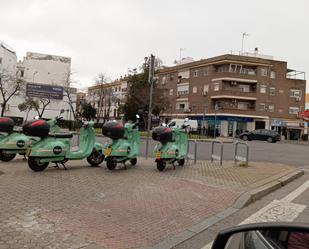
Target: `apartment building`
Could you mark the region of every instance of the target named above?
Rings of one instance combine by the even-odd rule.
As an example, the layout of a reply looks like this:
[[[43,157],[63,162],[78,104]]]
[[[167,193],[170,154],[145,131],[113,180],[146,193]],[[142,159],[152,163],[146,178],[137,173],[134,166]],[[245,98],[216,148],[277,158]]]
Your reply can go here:
[[[122,115],[119,110],[120,105],[125,101],[126,94],[128,85],[126,79],[121,77],[121,78],[114,81],[110,83],[99,84],[93,85],[95,86],[88,87],[87,96],[87,101],[92,104],[92,106],[97,110],[97,114],[101,117],[100,123],[107,119],[120,119]]]
[[[270,56],[261,55],[256,53],[239,55],[227,54],[194,62],[161,69],[158,73],[159,86],[169,89],[164,94],[169,98],[170,104],[160,117],[166,121],[172,118],[182,118],[187,117],[197,120],[201,128],[212,129],[216,126],[222,136],[234,136],[246,130],[263,129],[276,129],[288,139],[298,139],[304,132],[302,119],[298,119],[298,112],[305,109],[305,90],[306,84],[305,73],[287,68],[287,62],[275,60]]]

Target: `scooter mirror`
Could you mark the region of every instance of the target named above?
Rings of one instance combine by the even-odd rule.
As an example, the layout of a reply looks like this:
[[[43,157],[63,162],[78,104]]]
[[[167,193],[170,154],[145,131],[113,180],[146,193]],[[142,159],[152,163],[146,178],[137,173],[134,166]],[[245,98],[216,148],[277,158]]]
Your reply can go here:
[[[60,110],[60,114],[64,113],[65,111],[66,110],[62,109]]]
[[[139,119],[141,117],[137,114],[136,113],[136,118]]]
[[[167,124],[166,123],[162,123],[163,128],[164,127],[167,127]]]
[[[188,117],[187,119],[186,117],[184,120],[185,123],[189,121]]]
[[[36,120],[40,118],[39,117],[38,115],[33,118],[36,119]]]

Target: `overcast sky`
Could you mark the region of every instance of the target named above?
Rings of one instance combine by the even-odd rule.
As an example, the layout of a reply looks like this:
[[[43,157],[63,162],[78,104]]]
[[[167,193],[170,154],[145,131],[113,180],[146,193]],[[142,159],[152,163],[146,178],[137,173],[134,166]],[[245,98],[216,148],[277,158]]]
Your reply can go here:
[[[14,48],[20,60],[27,51],[38,52],[67,56],[72,58],[72,70],[76,72],[75,77],[79,82],[81,88],[92,84],[94,77],[100,72],[105,72],[112,80],[127,73],[128,69],[139,66],[143,61],[144,57],[152,53],[161,58],[165,65],[173,65],[173,61],[179,58],[179,48],[185,48],[181,55],[192,57],[196,60],[240,50],[242,33],[246,32],[250,35],[245,39],[244,50],[251,52],[257,46],[261,53],[272,55],[277,59],[288,61],[289,67],[308,72],[309,64],[308,54],[309,38],[309,0],[223,0],[219,1],[197,0],[159,0],[153,1],[143,0],[12,0],[0,0],[0,39]]]

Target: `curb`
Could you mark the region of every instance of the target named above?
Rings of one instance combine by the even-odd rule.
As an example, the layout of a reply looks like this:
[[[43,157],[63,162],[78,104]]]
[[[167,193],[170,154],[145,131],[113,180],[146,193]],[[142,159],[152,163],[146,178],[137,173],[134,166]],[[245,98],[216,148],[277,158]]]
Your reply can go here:
[[[180,233],[168,238],[157,244],[152,247],[147,247],[147,249],[170,249],[199,234],[218,222],[226,218],[240,210],[242,208],[252,203],[266,195],[282,187],[301,176],[305,174],[303,170],[296,170],[292,172],[280,177],[277,179],[267,183],[255,189],[243,192],[234,203],[232,206],[197,224],[196,224]]]

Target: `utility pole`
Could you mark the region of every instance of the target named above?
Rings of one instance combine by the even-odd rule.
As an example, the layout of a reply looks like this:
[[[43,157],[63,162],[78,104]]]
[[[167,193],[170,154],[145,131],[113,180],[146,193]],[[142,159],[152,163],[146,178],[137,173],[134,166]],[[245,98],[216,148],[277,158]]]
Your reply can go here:
[[[250,35],[245,32],[243,33],[242,34],[242,42],[241,49],[241,53],[243,53],[244,45],[244,40],[245,36],[246,36]]]
[[[149,64],[149,76],[148,81],[150,85],[149,105],[148,116],[148,123],[147,132],[146,149],[146,156],[145,154],[146,159],[148,158],[148,154],[149,142],[150,133],[152,117],[152,98],[153,86],[153,82],[155,67],[155,56],[151,54]]]

